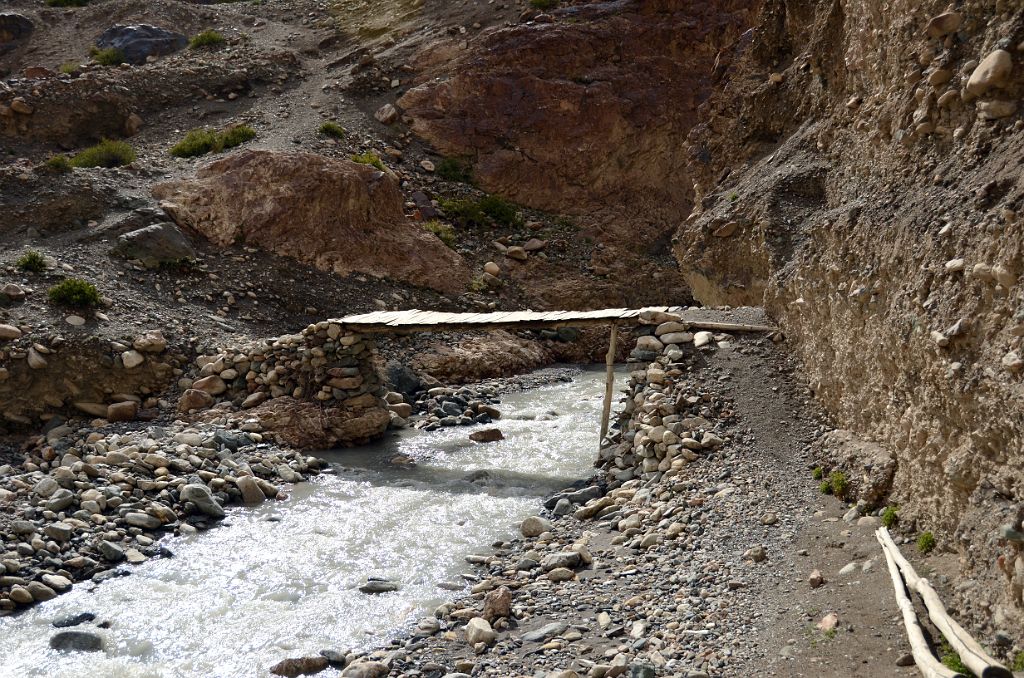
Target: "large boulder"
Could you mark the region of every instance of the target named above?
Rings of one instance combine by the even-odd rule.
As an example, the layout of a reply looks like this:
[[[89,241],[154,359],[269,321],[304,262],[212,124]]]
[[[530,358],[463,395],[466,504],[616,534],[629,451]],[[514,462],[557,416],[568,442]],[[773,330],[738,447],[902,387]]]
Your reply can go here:
[[[188,43],[187,37],[179,33],[147,24],[137,25],[116,25],[108,29],[97,39],[96,46],[101,49],[115,48],[121,50],[126,62],[134,64],[144,64],[149,56],[161,56],[171,54],[184,48]]]
[[[383,434],[390,423],[390,413],[381,403],[368,407],[325,406],[316,402],[300,401],[290,397],[280,397],[271,400],[249,411],[249,416],[257,417],[263,429],[274,433],[280,441],[292,447],[308,449],[322,449],[363,444]]]
[[[343,276],[355,272],[386,277],[447,292],[464,291],[470,274],[462,259],[438,239],[404,218],[402,194],[391,175],[368,165],[328,158],[314,153],[243,150],[200,168],[195,179],[157,184],[152,191],[177,224],[194,229],[219,246],[244,243],[297,259]]]
[[[119,236],[110,253],[126,258],[138,260],[147,268],[155,269],[164,264],[171,264],[196,258],[196,251],[188,239],[173,223],[165,222],[144,227]]]

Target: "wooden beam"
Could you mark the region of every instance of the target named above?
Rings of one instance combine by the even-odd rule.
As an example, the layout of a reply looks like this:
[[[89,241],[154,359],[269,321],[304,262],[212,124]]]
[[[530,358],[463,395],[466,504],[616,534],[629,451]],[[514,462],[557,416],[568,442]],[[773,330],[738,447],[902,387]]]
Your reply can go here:
[[[985,652],[983,648],[949,615],[937,594],[926,578],[920,577],[899,550],[885,527],[880,527],[875,534],[883,548],[896,564],[908,587],[921,596],[931,620],[958,654],[966,667],[981,678],[1013,678],[1013,673]]]
[[[948,668],[939,662],[931,652],[925,638],[912,603],[906,593],[899,569],[893,557],[885,546],[881,536],[876,531],[876,537],[882,545],[893,585],[898,606],[901,611],[908,638],[910,643],[915,663],[925,678],[967,678],[963,675]]]
[[[609,347],[606,357],[606,381],[601,423],[599,442],[599,452],[603,443],[607,435],[614,385],[614,369],[617,340],[617,324],[613,321],[610,325],[610,334]]]

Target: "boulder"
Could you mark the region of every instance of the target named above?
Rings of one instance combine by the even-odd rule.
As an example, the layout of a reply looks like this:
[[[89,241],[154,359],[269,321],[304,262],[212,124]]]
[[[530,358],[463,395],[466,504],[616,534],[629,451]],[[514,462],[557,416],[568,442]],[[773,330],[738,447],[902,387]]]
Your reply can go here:
[[[989,89],[1005,85],[1013,69],[1012,57],[1007,50],[997,49],[985,57],[972,73],[966,86],[966,90],[969,95],[976,97],[985,94]]]
[[[483,443],[488,442],[496,442],[504,439],[504,436],[500,430],[496,428],[489,428],[471,433],[469,437],[471,441]]]
[[[394,177],[369,165],[325,157],[314,153],[242,150],[208,164],[197,172],[196,178],[157,184],[152,191],[177,224],[195,230],[219,246],[243,243],[308,263],[341,276],[356,272],[393,279],[446,292],[463,292],[471,275],[462,258],[427,231],[405,219],[402,194]]]
[[[97,652],[103,650],[103,641],[101,637],[95,634],[81,631],[63,631],[54,635],[50,640],[49,644],[52,649],[63,652],[73,652],[77,651],[88,652]]]
[[[243,475],[236,478],[236,484],[242,495],[244,503],[248,505],[254,505],[262,503],[266,498],[265,494],[260,488],[253,476]]]
[[[281,442],[293,447],[310,449],[319,449],[363,444],[384,434],[390,422],[390,413],[382,404],[374,402],[365,407],[347,407],[339,405],[324,405],[314,402],[300,401],[290,397],[278,397],[248,411],[258,419],[263,430],[273,432]]]
[[[536,537],[543,533],[551,530],[552,526],[550,522],[543,518],[538,516],[530,516],[521,523],[520,531],[523,536],[529,538]]]
[[[112,422],[119,422],[130,421],[134,419],[138,413],[139,409],[139,403],[131,400],[112,404],[107,407],[106,418]]]
[[[310,656],[312,657],[292,658],[286,659],[274,665],[270,670],[271,674],[293,678],[302,675],[310,675],[318,673],[328,668],[329,664],[328,659],[322,656]]]
[[[205,485],[197,483],[192,483],[182,487],[179,492],[179,497],[182,502],[192,502],[201,513],[215,518],[223,518],[225,513],[222,507],[214,500],[211,490]]]
[[[196,252],[190,241],[173,223],[165,222],[144,227],[121,235],[111,250],[111,254],[128,259],[140,261],[146,268],[155,269],[165,264],[171,264],[194,259]]]
[[[482,617],[491,623],[500,618],[511,616],[511,609],[512,597],[511,592],[507,587],[503,586],[487,593],[484,599]]]
[[[486,620],[480,617],[476,617],[469,620],[465,628],[467,642],[471,645],[475,645],[478,643],[491,644],[496,640],[497,634]]]
[[[187,389],[180,397],[178,405],[178,411],[184,413],[193,410],[201,410],[211,407],[215,401],[213,396],[209,393],[205,391],[196,389]]]
[[[341,678],[383,678],[388,675],[390,671],[386,665],[382,663],[374,661],[364,661],[352,665],[343,670],[341,674]]]
[[[187,37],[183,34],[146,24],[124,25],[118,24],[104,31],[97,40],[96,45],[99,49],[117,48],[123,53],[125,61],[132,64],[144,64],[149,56],[161,56],[174,53],[184,48],[188,43]]]

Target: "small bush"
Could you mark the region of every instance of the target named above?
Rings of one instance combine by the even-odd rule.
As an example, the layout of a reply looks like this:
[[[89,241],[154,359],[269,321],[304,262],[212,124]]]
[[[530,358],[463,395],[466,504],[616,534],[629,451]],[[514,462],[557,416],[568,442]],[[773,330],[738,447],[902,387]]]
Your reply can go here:
[[[821,466],[817,466],[812,471],[812,478],[816,480],[821,480],[823,477],[823,470]]]
[[[930,531],[926,531],[919,536],[916,545],[918,550],[923,554],[927,554],[934,550],[936,546],[936,540],[934,536]]]
[[[25,272],[40,273],[46,270],[47,266],[44,258],[42,254],[31,249],[16,261],[17,268]]]
[[[844,498],[848,489],[848,483],[845,474],[840,471],[833,471],[829,477],[829,483],[833,494],[837,497]]]
[[[48,297],[51,302],[58,305],[76,308],[87,308],[97,306],[100,302],[100,296],[98,290],[91,284],[83,280],[75,278],[68,278],[48,290]]]
[[[450,181],[465,183],[472,183],[472,175],[471,168],[465,163],[455,158],[444,158],[437,163],[435,172],[440,178]]]
[[[350,157],[352,161],[362,164],[370,165],[382,171],[386,170],[385,166],[378,155],[370,151],[359,154],[355,154]]]
[[[486,225],[486,217],[480,206],[477,202],[470,199],[442,199],[438,202],[447,217],[462,227],[481,226]]]
[[[974,675],[967,666],[963,664],[962,660],[958,653],[953,649],[945,639],[942,639],[938,648],[941,663],[946,667],[958,673],[968,676]]]
[[[479,201],[479,206],[483,213],[498,223],[507,226],[521,226],[523,222],[515,206],[511,203],[498,196],[489,195]]]
[[[93,48],[90,53],[94,61],[103,66],[116,66],[122,64],[125,60],[124,53],[120,49],[113,47],[103,49]]]
[[[81,168],[92,167],[100,167],[111,168],[129,164],[136,159],[136,154],[130,145],[125,142],[105,139],[98,144],[82,151],[71,158],[70,163],[73,167]]]
[[[832,489],[831,484],[827,481],[822,481],[819,486],[819,491],[823,494],[832,494]]]
[[[428,221],[423,224],[423,228],[437,236],[446,245],[450,248],[454,248],[456,243],[456,237],[454,229],[449,225],[435,219]]]
[[[552,9],[557,6],[559,0],[530,0],[530,5],[535,9],[546,11]]]
[[[59,70],[61,73],[70,75],[76,73],[80,70],[80,64],[73,62],[66,62],[60,65]]]
[[[222,34],[212,29],[208,29],[197,34],[190,39],[189,44],[189,49],[197,49],[205,47],[217,47],[226,43],[226,40]]]
[[[65,155],[59,154],[52,156],[45,161],[43,165],[47,171],[58,174],[70,172],[73,169],[70,161]]]
[[[247,125],[237,125],[222,132],[208,129],[198,129],[192,130],[170,150],[171,155],[184,158],[201,156],[211,152],[221,152],[225,149],[235,147],[257,136],[255,130]]]
[[[343,127],[337,123],[332,121],[326,121],[320,125],[318,132],[322,135],[332,137],[338,139],[343,139],[346,133]]]
[[[87,5],[90,0],[47,0],[46,4],[51,7],[82,7]]]
[[[882,524],[887,528],[893,527],[898,521],[898,516],[896,507],[892,506],[887,506],[883,512],[881,518]]]

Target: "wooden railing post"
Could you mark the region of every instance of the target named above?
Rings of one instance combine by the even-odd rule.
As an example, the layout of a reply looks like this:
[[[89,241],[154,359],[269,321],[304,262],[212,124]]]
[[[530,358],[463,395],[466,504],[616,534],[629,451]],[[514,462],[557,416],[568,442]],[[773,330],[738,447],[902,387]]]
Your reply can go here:
[[[617,336],[617,324],[613,321],[610,326],[610,335],[609,348],[606,358],[606,381],[601,423],[599,442],[599,452],[603,443],[607,435],[608,430],[614,384],[614,368],[616,352]]]

